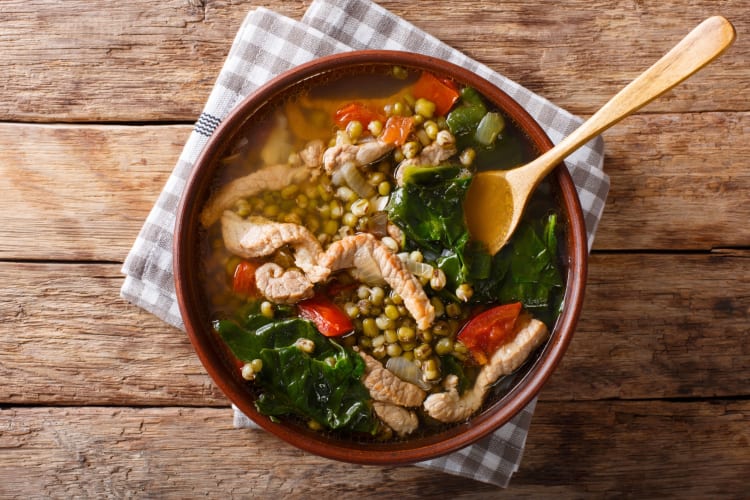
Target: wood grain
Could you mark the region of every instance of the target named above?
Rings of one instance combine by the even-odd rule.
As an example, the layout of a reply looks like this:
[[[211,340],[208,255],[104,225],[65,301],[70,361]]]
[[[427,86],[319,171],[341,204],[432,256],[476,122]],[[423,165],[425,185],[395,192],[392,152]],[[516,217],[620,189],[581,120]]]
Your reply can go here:
[[[4,214],[0,259],[96,260],[123,261],[175,163],[190,132],[190,126],[37,125],[0,122],[0,193],[0,214]],[[750,158],[750,142],[740,139],[750,135],[750,113],[702,113],[678,115],[640,115],[626,119],[605,134],[605,168],[612,180],[611,191],[595,242],[595,249],[704,249],[750,246],[750,226],[736,222],[750,219],[750,204],[746,203],[750,185],[750,172],[739,159]],[[43,233],[45,245],[38,243]]]
[[[747,340],[750,311],[750,203],[750,140],[748,5],[743,0],[585,1],[520,0],[459,2],[382,0],[377,3],[575,114],[589,115],[708,15],[721,14],[733,21],[740,36],[717,62],[605,133],[605,169],[613,182],[592,255],[584,310],[568,352],[540,396],[520,470],[506,493],[484,484],[414,467],[366,467],[328,461],[296,450],[264,432],[232,429],[229,403],[206,374],[184,334],[119,298],[120,266],[175,163],[221,67],[240,23],[250,9],[260,5],[299,20],[311,0],[181,0],[110,2],[103,0],[2,0],[0,10],[0,288],[0,498],[142,497],[149,498],[236,497],[492,498],[508,495],[520,498],[745,498],[750,467],[750,351]]]
[[[596,255],[592,258],[587,297],[577,333],[562,363],[543,392],[542,399],[557,400],[724,397],[748,396],[747,376],[750,371],[750,352],[746,340],[750,315],[750,284],[747,280],[750,253],[737,251],[712,255]],[[0,403],[86,405],[228,405],[227,401],[207,376],[184,334],[120,299],[117,294],[122,281],[118,265],[104,264],[0,263],[0,317],[7,318],[0,326]]]
[[[194,121],[200,112],[242,19],[253,6],[264,6],[299,20],[309,1],[197,1],[169,0],[156,3],[146,0],[113,3],[105,0],[70,0],[63,3],[40,0],[5,0],[0,8],[4,24],[0,39],[0,72],[5,76],[0,91],[0,121]],[[740,34],[749,30],[742,0],[723,1],[719,10],[712,0],[645,2],[568,2],[564,8],[554,1],[454,2],[450,10],[451,22],[446,22],[445,3],[438,0],[421,1],[417,10],[399,1],[381,1],[382,5],[453,46],[579,115],[591,113],[626,83],[652,63],[706,17],[720,12],[735,23]],[[650,112],[665,111],[748,110],[748,102],[737,89],[746,89],[750,76],[750,45],[740,37],[739,42],[716,63],[646,109]]]
[[[0,124],[0,148],[3,152],[0,162],[0,211],[4,220],[2,231],[4,242],[0,251],[0,258],[13,259],[94,260],[122,261],[165,183],[189,134],[190,126],[166,126],[154,127]]]
[[[0,263],[0,317],[6,318],[0,325],[0,376],[5,380],[0,391],[0,403],[26,404],[193,405],[228,405],[227,401],[205,373],[185,334],[121,299],[118,294],[123,278],[117,265]]]
[[[384,498],[485,498],[498,496],[501,492],[492,486],[411,466],[391,467],[357,466],[312,456],[295,449],[262,431],[232,429],[228,409],[164,407],[158,408],[67,407],[51,408],[21,408],[0,409],[0,497],[143,497],[176,498],[208,496],[308,498],[313,495],[329,498],[373,497]],[[749,402],[720,401],[683,403],[643,402],[538,403],[521,471],[513,479],[513,497],[598,498],[609,496],[713,498],[742,496],[746,491],[746,474],[750,466],[748,422]],[[643,463],[649,464],[648,474],[643,473]],[[701,466],[710,459],[711,469]]]

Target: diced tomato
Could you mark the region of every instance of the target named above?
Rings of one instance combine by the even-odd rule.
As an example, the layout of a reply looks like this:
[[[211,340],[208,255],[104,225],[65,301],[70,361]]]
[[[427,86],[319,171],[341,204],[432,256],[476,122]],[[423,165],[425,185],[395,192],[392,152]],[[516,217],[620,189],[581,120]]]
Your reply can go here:
[[[414,120],[412,116],[407,117],[395,115],[389,117],[379,138],[383,142],[394,144],[399,146],[405,144],[414,127]]]
[[[343,106],[335,111],[334,116],[334,123],[341,129],[345,128],[348,123],[355,120],[360,122],[365,129],[371,121],[377,120],[383,122],[386,117],[362,103],[357,102],[353,102]]]
[[[419,78],[412,87],[412,93],[415,98],[423,98],[433,102],[436,106],[435,111],[438,116],[443,116],[449,112],[452,107],[459,98],[459,92],[455,85],[452,81],[445,79],[441,79],[428,72],[423,72]]]
[[[484,365],[499,347],[511,340],[510,336],[514,331],[522,306],[521,302],[517,302],[494,307],[477,315],[469,320],[460,331],[457,337],[470,351],[477,362]]]
[[[311,321],[322,334],[328,337],[340,336],[353,330],[354,326],[351,320],[342,309],[338,307],[335,303],[323,296],[317,296],[310,299],[302,301],[297,304],[299,316],[303,318]]]
[[[236,267],[233,276],[232,288],[234,292],[249,295],[257,295],[258,291],[256,285],[255,273],[259,265],[249,261],[241,261]]]

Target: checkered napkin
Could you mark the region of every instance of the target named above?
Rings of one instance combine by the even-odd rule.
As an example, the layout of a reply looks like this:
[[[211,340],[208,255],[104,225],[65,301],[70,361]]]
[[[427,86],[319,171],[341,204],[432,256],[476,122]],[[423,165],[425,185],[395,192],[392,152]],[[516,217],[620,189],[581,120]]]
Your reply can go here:
[[[424,53],[453,62],[482,76],[502,89],[522,105],[542,126],[553,142],[558,142],[580,125],[580,120],[533,93],[464,55],[368,0],[314,0],[300,22],[284,17],[264,8],[257,8],[248,14],[239,31],[206,105],[198,120],[166,185],[149,215],[122,269],[126,277],[120,293],[124,298],[179,328],[184,329],[176,301],[172,270],[172,243],[175,214],[185,183],[196,160],[214,130],[238,102],[275,76],[300,64],[328,54],[359,49],[391,49]],[[520,463],[528,430],[536,403],[536,398],[507,424],[482,441],[446,456],[416,464],[423,467],[446,472],[505,487]],[[590,248],[608,191],[609,180],[602,170],[603,146],[601,139],[596,139],[569,157],[566,162],[575,182],[584,212]],[[235,408],[234,423],[236,427],[256,427],[253,422]]]

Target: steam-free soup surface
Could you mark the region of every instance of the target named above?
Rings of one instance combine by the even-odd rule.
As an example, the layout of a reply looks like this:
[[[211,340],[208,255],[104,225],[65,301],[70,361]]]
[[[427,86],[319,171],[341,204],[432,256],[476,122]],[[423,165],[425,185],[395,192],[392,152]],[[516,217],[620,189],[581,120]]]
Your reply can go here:
[[[478,169],[511,167],[527,160],[532,153],[526,140],[498,110],[471,88],[427,72],[390,67],[312,81],[256,114],[225,156],[212,193],[201,215],[205,237],[202,276],[216,331],[237,361],[237,369],[255,392],[258,412],[276,418],[302,420],[311,428],[361,439],[405,439],[468,419],[501,394],[526,360],[545,342],[561,305],[563,284],[559,266],[558,232],[553,192],[543,183],[513,241],[494,257],[467,232],[462,205],[473,175]]]

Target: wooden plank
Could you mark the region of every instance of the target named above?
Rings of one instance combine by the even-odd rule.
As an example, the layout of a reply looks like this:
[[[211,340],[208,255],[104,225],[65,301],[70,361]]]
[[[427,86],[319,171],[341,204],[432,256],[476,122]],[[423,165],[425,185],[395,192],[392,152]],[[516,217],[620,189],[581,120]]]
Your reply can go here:
[[[0,410],[0,496],[100,497],[104,496],[178,498],[205,496],[278,496],[300,498],[323,494],[325,498],[348,497],[355,495],[407,498],[439,497],[484,498],[501,493],[496,487],[412,466],[390,467],[361,466],[335,462],[301,452],[263,431],[231,429],[231,417],[226,409],[165,407],[161,408],[64,407],[58,408],[13,408]],[[738,497],[746,493],[746,478],[750,466],[748,420],[750,405],[746,400],[684,403],[644,402],[540,403],[537,407],[521,467],[507,492],[515,496],[546,497],[656,496],[717,497]]]
[[[632,116],[604,134],[605,148],[604,168],[611,180],[611,190],[595,242],[596,249],[708,249],[722,247],[750,246],[750,229],[744,223],[750,216],[750,205],[747,201],[747,194],[750,190],[750,172],[746,167],[750,152],[750,144],[743,138],[750,137],[750,120],[747,113],[704,113],[698,114]]]
[[[14,215],[5,218],[0,259],[123,260],[177,160],[190,131],[190,126],[158,126],[44,125],[0,123],[0,193],[0,213]],[[595,243],[596,249],[704,249],[750,245],[750,226],[736,222],[750,219],[746,193],[750,191],[750,173],[737,158],[750,158],[750,145],[740,138],[750,135],[748,113],[703,113],[679,115],[642,115],[626,120],[607,133],[605,169],[612,178],[611,192]],[[39,243],[39,234],[44,234],[45,245]]]
[[[5,76],[0,91],[0,121],[194,121],[200,112],[244,16],[253,6],[264,6],[299,20],[310,2],[171,0],[156,3],[145,0],[114,3],[103,0],[70,0],[62,3],[43,0],[5,0],[0,8],[4,25],[0,37],[0,72]],[[583,0],[567,2],[564,9],[551,0],[466,3],[451,4],[451,22],[446,22],[444,1],[420,1],[417,11],[397,0],[379,3],[451,45],[577,114],[589,114],[674,44],[703,19],[718,12],[714,1],[705,0],[649,2],[611,2],[600,9]],[[746,98],[735,89],[745,88],[750,69],[744,62],[750,58],[750,45],[741,37],[734,47],[714,65],[646,109],[652,111],[748,110]],[[743,1],[722,2],[721,13],[735,22],[740,33],[748,31]]]
[[[13,259],[93,260],[123,261],[139,230],[175,164],[191,129],[186,126],[149,127],[0,124],[0,149],[3,153],[0,163],[0,213],[13,215],[4,218],[3,241],[0,258]]]
[[[3,380],[0,402],[15,404],[216,405],[227,406],[228,402],[206,374],[185,334],[118,297],[123,278],[119,265],[41,265],[3,262],[0,266],[0,317],[5,318],[0,324],[2,352],[0,356],[0,376]]]
[[[587,297],[577,333],[564,360],[542,393],[543,400],[570,400],[616,398],[679,398],[748,396],[750,361],[747,339],[750,310],[750,284],[746,279],[750,257],[747,251],[707,255],[593,255]],[[119,405],[225,405],[229,404],[204,372],[184,334],[117,297],[122,281],[118,265],[0,263],[0,317],[6,318],[0,326],[0,403],[20,404]]]
[[[749,394],[750,354],[747,344],[748,326],[750,322],[750,284],[746,278],[750,269],[750,254],[746,251],[728,251],[704,255],[659,255],[637,254],[593,255],[591,262],[583,313],[574,339],[559,368],[543,391],[542,397],[555,399],[646,398],[707,397]]]
[[[671,402],[649,400],[628,402],[562,403],[541,402],[537,405],[520,471],[512,484],[513,491],[542,494],[546,497],[626,497],[645,498],[664,497],[697,498],[721,498],[742,497],[747,494],[747,475],[750,470],[750,404],[747,400],[731,401]]]

